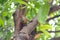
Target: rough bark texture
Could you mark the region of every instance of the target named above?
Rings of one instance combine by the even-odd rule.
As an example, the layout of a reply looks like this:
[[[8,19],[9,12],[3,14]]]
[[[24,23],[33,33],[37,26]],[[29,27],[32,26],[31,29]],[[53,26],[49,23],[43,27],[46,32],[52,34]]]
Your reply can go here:
[[[20,14],[20,13],[19,9],[16,9],[16,10],[13,16],[14,16],[14,20],[15,26],[15,34],[13,35],[15,35],[19,32],[21,24],[20,26],[21,21]]]

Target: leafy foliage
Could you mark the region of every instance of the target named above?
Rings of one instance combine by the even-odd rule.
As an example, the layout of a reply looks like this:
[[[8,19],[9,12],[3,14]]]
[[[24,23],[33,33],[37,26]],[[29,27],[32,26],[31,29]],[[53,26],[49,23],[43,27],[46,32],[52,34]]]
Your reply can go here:
[[[20,5],[21,6],[23,4],[27,6],[27,12],[26,17],[29,18],[27,19],[31,21],[37,14],[38,23],[39,21],[40,25],[38,25],[37,30],[38,31],[36,32],[41,31],[43,32],[41,37],[38,39],[44,40],[48,40],[48,38],[51,38],[49,31],[48,33],[49,28],[51,30],[53,28],[52,25],[47,24],[46,22],[50,8],[50,6],[49,1],[53,1],[51,0],[29,0],[29,2],[27,3],[22,0],[0,0],[0,39],[3,40],[11,40],[11,39],[13,35],[14,29],[14,25],[13,16],[12,16],[15,11],[17,6]],[[60,26],[60,18],[56,19],[59,21],[58,23],[56,23],[55,27],[57,24],[56,30],[59,29],[60,30],[59,26]],[[53,14],[50,15],[52,18],[52,15],[53,15],[54,18],[55,15],[59,15],[60,13],[60,11],[56,11],[58,12],[54,12],[54,14]],[[56,5],[58,5],[59,1],[56,1]],[[59,35],[59,33],[57,34],[56,32],[56,35]],[[22,9],[24,8],[23,6]],[[55,19],[51,19],[53,20]]]
[[[39,23],[40,23],[44,24],[47,18],[49,12],[50,6],[48,3],[46,3],[42,5],[39,9],[38,14],[38,18],[37,16]],[[43,16],[44,14],[44,18]]]

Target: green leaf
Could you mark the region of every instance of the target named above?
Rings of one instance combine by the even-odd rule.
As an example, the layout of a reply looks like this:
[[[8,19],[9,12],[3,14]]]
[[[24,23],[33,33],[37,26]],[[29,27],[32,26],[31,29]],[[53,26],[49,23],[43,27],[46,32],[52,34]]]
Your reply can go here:
[[[9,31],[8,31],[5,39],[7,40],[11,39],[11,34],[13,34]]]
[[[34,19],[33,18],[36,14],[36,9],[32,8],[28,9],[27,8],[27,13],[26,17],[30,20]]]
[[[5,10],[2,15],[3,15],[3,17],[7,16],[7,12]]]
[[[40,23],[44,24],[46,20],[50,9],[50,5],[47,3],[46,3],[40,7],[38,12],[38,16],[37,16],[39,23]]]
[[[46,2],[46,3],[50,0],[38,0],[41,2]]]
[[[46,36],[47,37],[51,37],[51,35],[48,31],[44,30],[46,31],[42,31]]]
[[[3,4],[7,1],[9,0],[0,0],[0,4]]]
[[[2,13],[2,17],[7,20],[10,19],[11,15],[8,11],[7,13],[7,10]]]
[[[2,18],[0,18],[0,26],[4,27],[4,22]]]
[[[26,5],[27,7],[28,5],[28,4],[22,0],[14,0],[15,2]]]
[[[50,29],[51,31],[52,27],[51,25],[44,24],[43,26],[41,23],[40,28],[41,32],[43,30],[49,30]]]
[[[47,30],[51,29],[50,30],[52,29],[52,26],[50,25],[44,24],[46,25],[40,25],[40,29],[47,37],[51,37],[49,32]]]
[[[22,4],[25,4],[27,7],[28,5],[26,2],[22,1],[19,2]]]
[[[36,14],[36,10],[33,8],[31,8],[30,13],[31,17],[33,18]]]
[[[51,30],[52,28],[52,26],[50,25],[44,24],[46,25],[40,25],[40,29],[46,36],[47,37],[51,37],[50,33],[46,30]]]
[[[3,34],[1,30],[0,32],[0,36],[1,38]]]
[[[35,7],[39,9],[41,5],[40,2],[35,2]]]
[[[41,31],[50,30],[52,29],[52,26],[47,24],[41,24],[37,27],[37,31]]]

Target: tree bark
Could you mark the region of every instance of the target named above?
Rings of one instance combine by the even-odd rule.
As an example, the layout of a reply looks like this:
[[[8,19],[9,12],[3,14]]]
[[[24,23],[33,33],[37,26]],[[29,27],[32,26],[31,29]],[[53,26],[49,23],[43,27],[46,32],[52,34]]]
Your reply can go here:
[[[34,19],[32,20],[32,22],[28,23],[27,25],[24,25],[24,23],[22,22],[22,16],[25,16],[26,15],[26,8],[23,9],[20,9],[18,8],[16,10],[13,16],[14,17],[14,23],[15,23],[14,40],[32,40],[32,39],[30,39],[30,35],[31,33],[37,26],[38,25],[37,16],[36,17],[34,17]],[[49,14],[48,15],[50,15],[50,13],[54,12],[60,9],[60,6],[54,6],[50,8]],[[22,5],[23,8],[25,5]],[[27,2],[27,0],[23,0]],[[34,39],[33,40],[34,40]]]

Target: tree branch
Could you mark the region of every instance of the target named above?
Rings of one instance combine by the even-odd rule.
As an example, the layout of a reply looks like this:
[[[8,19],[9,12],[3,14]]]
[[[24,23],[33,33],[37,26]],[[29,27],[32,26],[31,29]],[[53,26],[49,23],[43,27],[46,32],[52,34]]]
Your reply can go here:
[[[59,33],[60,31],[60,30],[56,30],[58,31],[47,31],[50,33]],[[38,31],[37,33],[44,33],[42,31]]]
[[[27,24],[27,26],[24,26],[22,30],[21,28],[21,32],[20,30],[19,34],[16,35],[14,39],[15,40],[24,40],[25,38],[29,39],[29,35],[36,27],[38,23],[37,20],[36,16],[31,23]]]
[[[20,39],[18,39],[20,37],[23,36],[24,37],[24,35],[20,35],[21,33],[24,33],[27,34],[25,35],[26,38],[26,35],[30,34],[37,27],[38,24],[37,17],[35,17],[31,23],[27,24],[28,25],[23,27],[23,29],[20,30],[20,33],[18,34],[18,36],[15,37],[18,37],[17,40],[20,40]],[[22,27],[22,26],[20,26],[20,23],[21,23],[20,13],[18,12],[25,13],[22,10],[19,11],[19,9],[17,9],[14,16],[14,22],[15,22],[15,33],[17,34],[19,32],[20,27]],[[54,6],[50,8],[50,12],[49,12],[49,15],[50,13],[54,12],[60,9],[60,6]],[[13,39],[16,40],[16,39]],[[17,19],[19,19],[17,20]],[[22,11],[22,12],[21,11]],[[19,35],[20,35],[20,36]],[[23,38],[22,39],[23,39]]]
[[[60,37],[55,37],[51,39],[49,40],[60,40]]]
[[[29,34],[36,28],[38,23],[37,18],[38,17],[35,17],[32,22],[27,25],[28,26],[23,27],[23,29],[19,32]],[[58,7],[57,10],[52,9],[55,11],[51,11],[50,9],[50,13],[51,13],[58,10]]]
[[[15,32],[13,33],[17,34],[19,32],[20,28],[20,24],[21,20],[20,15],[20,9],[19,11],[18,7],[13,15],[15,26]],[[17,19],[18,19],[18,20],[17,21]]]
[[[52,6],[49,13],[51,13],[54,12],[60,9],[60,6],[53,6],[53,7]],[[34,26],[33,26],[29,28],[29,26],[31,26],[31,24],[29,26],[27,26],[27,28],[24,28],[22,29],[23,30],[23,29],[31,30],[32,29],[32,27],[34,28]],[[32,25],[33,25],[33,22],[36,22],[34,24],[37,23],[37,17],[35,17],[36,21],[33,20]],[[53,17],[53,18],[50,18],[46,20],[49,20],[55,18],[55,17],[59,17],[60,15]],[[31,29],[30,29],[31,28]]]
[[[60,17],[60,15],[57,15],[53,17],[47,19],[46,22],[47,22],[52,19]]]
[[[35,17],[32,22],[27,25],[28,26],[23,27],[23,29],[19,32],[23,32],[29,34],[35,29],[38,23],[37,21],[37,17]]]
[[[54,12],[59,10],[60,8],[60,4],[59,6],[55,6],[51,7],[48,15],[49,15]]]
[[[26,12],[26,7],[24,9],[20,9],[20,7],[21,7],[27,6],[23,4],[21,5],[22,6],[18,5],[14,14],[13,15],[14,21],[15,25],[14,23],[15,27],[15,33],[14,31],[15,34],[19,33],[19,31],[23,28],[24,24],[22,20],[23,20],[22,17],[24,16],[25,18]],[[24,0],[26,2],[29,0]]]

